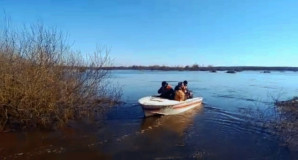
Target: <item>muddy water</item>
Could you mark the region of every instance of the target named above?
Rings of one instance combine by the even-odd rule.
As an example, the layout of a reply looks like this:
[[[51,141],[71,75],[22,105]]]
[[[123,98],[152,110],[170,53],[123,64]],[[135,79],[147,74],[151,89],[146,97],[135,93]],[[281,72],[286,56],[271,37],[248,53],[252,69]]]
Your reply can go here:
[[[271,134],[264,129],[246,122],[247,115],[239,110],[247,108],[254,108],[265,109],[271,106],[273,99],[278,98],[282,100],[297,95],[298,91],[298,73],[292,72],[273,72],[269,74],[264,74],[257,72],[242,72],[234,74],[201,72],[174,72],[146,71],[112,71],[113,82],[118,83],[123,86],[123,101],[126,103],[113,108],[96,122],[71,122],[66,128],[56,131],[46,132],[0,133],[0,159],[294,159],[298,157],[298,152],[283,145],[279,138]],[[176,115],[145,118],[141,109],[137,102],[139,98],[156,93],[162,80],[166,80],[173,86],[186,79],[189,81],[189,87],[195,95],[204,97],[204,104],[182,114]]]

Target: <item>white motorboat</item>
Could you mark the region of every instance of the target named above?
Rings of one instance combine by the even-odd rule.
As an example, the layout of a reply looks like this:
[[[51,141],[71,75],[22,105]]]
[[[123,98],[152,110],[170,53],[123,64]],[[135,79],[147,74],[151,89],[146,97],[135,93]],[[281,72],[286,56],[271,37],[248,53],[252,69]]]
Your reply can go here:
[[[203,98],[202,97],[198,97],[185,100],[186,101],[181,101],[171,100],[155,96],[148,96],[140,99],[138,101],[142,106],[144,113],[146,117],[154,115],[167,115],[178,114],[195,107],[201,104],[203,100]]]

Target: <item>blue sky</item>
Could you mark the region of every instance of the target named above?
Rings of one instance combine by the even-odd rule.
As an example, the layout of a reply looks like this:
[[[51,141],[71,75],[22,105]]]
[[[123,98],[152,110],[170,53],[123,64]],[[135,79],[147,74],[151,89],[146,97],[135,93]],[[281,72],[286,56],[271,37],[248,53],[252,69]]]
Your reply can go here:
[[[114,60],[114,65],[161,65],[180,66],[196,64],[202,65],[229,66],[298,66],[298,0],[292,0],[168,0],[103,0],[75,1],[47,0],[41,1],[25,0],[0,0],[1,16],[5,13],[10,16],[14,25],[30,24],[41,20],[47,27],[55,26],[68,34],[73,48],[87,54],[95,50],[96,45],[105,45],[112,49],[110,55]]]

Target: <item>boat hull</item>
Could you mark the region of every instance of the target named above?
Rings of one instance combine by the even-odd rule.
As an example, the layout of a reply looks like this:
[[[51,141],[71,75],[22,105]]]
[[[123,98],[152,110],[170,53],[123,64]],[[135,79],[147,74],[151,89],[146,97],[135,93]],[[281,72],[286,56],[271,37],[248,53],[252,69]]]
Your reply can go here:
[[[144,112],[145,117],[156,115],[169,115],[178,114],[186,111],[200,105],[202,102],[203,98],[200,97],[189,99],[185,101],[178,101],[165,99],[158,97],[153,97],[149,96],[151,97],[145,97],[140,99],[139,102],[141,105]]]

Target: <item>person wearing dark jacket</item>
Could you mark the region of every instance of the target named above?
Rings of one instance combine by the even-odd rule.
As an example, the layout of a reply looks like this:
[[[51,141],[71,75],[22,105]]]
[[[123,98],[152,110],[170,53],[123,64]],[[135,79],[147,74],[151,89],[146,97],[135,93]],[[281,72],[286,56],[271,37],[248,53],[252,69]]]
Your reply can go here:
[[[191,98],[193,98],[193,93],[189,90],[188,89],[188,85],[187,87],[188,83],[186,80],[185,80],[182,85],[182,91],[185,93],[186,99]]]
[[[164,82],[163,80],[161,88],[158,90],[158,92],[160,95],[160,97],[169,99],[173,99],[174,97],[174,92],[173,88],[169,85],[168,84],[165,80]]]
[[[186,81],[182,82],[182,87],[181,88],[184,93],[187,94],[188,90],[187,86],[188,82],[185,80]]]
[[[175,91],[179,90],[179,87],[183,88],[181,87],[183,87],[183,83],[182,82],[178,82],[178,85],[175,86]]]

